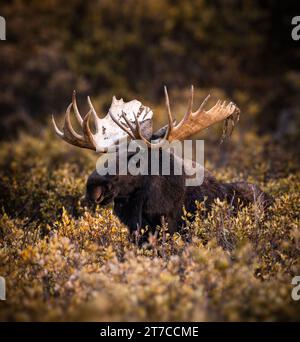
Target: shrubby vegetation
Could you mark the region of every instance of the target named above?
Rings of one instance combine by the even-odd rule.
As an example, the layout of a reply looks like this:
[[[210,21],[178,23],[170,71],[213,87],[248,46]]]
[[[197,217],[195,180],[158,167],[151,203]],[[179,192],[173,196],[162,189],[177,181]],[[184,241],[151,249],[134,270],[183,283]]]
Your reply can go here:
[[[299,45],[290,39],[291,19],[295,14],[290,1],[224,1],[188,0],[180,1],[128,0],[74,1],[50,0],[14,0],[1,3],[1,14],[7,21],[7,40],[1,42],[0,149],[0,273],[7,280],[7,301],[0,301],[0,320],[26,321],[45,320],[299,320],[300,304],[291,300],[291,277],[300,274],[299,252],[300,244],[299,218],[300,188],[299,156],[293,155],[292,151],[299,153],[300,96]],[[148,246],[141,248],[129,240],[127,229],[113,215],[110,207],[93,210],[86,207],[83,199],[86,177],[94,169],[96,157],[93,153],[70,147],[55,137],[50,129],[45,127],[52,112],[57,116],[68,106],[73,89],[77,89],[79,105],[83,115],[88,108],[82,97],[90,94],[99,113],[105,113],[113,94],[128,100],[135,98],[154,109],[157,128],[165,121],[162,86],[168,84],[175,115],[183,115],[186,109],[187,89],[192,82],[196,88],[195,107],[210,92],[213,97],[234,100],[243,112],[238,128],[227,142],[220,147],[215,137],[220,136],[220,126],[213,127],[204,135],[206,164],[220,180],[245,180],[256,183],[275,197],[276,203],[266,214],[257,206],[247,207],[235,217],[227,204],[217,201],[211,213],[204,215],[203,203],[198,203],[197,213],[183,213],[187,226],[182,234],[168,235],[166,226],[160,227],[159,234],[150,237]]]
[[[83,199],[85,179],[94,166],[95,158],[90,151],[83,151],[67,146],[46,129],[42,139],[23,134],[15,144],[2,143],[0,150],[0,191],[1,195],[0,242],[0,275],[5,277],[7,282],[7,300],[0,303],[0,320],[30,321],[35,320],[121,320],[125,321],[146,320],[299,320],[300,304],[291,300],[291,277],[300,274],[299,253],[300,240],[299,221],[300,199],[299,166],[293,157],[270,141],[269,137],[259,138],[253,133],[249,132],[242,137],[235,133],[228,144],[230,154],[227,166],[215,167],[218,162],[219,148],[207,142],[207,155],[211,156],[208,165],[219,179],[230,180],[244,178],[258,183],[276,198],[275,206],[266,214],[256,205],[244,209],[234,217],[228,204],[217,201],[211,213],[203,217],[203,203],[198,203],[197,213],[183,213],[186,220],[185,234],[168,235],[166,226],[160,227],[159,234],[151,236],[147,246],[140,248],[133,242],[129,242],[128,231],[112,213],[111,208],[98,208],[95,212],[85,207]]]

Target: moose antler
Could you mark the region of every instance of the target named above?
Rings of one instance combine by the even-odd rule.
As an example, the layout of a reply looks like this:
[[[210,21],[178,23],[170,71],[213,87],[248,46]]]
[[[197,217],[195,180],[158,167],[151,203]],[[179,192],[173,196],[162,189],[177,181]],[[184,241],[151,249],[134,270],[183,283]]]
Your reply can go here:
[[[228,126],[228,120],[232,119],[233,126],[235,122],[235,113],[238,121],[240,111],[236,105],[231,102],[227,104],[219,100],[210,110],[205,111],[204,107],[207,102],[209,94],[205,99],[200,106],[195,112],[191,111],[193,107],[194,89],[192,85],[187,110],[181,121],[177,124],[172,116],[167,88],[164,87],[168,119],[168,124],[160,130],[161,132],[156,139],[152,143],[150,140],[152,133],[152,118],[153,114],[150,108],[143,106],[140,101],[135,100],[125,103],[123,99],[117,100],[114,96],[108,114],[103,119],[99,118],[95,110],[89,97],[88,96],[89,111],[82,120],[77,106],[75,90],[73,93],[72,100],[66,111],[63,131],[59,130],[52,115],[52,119],[55,131],[59,136],[67,142],[73,145],[103,153],[107,152],[129,136],[132,140],[142,140],[149,148],[158,148],[163,146],[166,140],[170,142],[177,140],[183,140],[222,120],[226,120],[224,135]],[[70,114],[72,107],[77,120],[82,129],[82,134],[78,134],[71,125]],[[96,132],[93,134],[90,128],[90,119],[92,114],[94,121]]]
[[[150,108],[143,106],[139,101],[135,100],[126,103],[122,99],[118,100],[114,97],[108,114],[103,119],[99,118],[89,97],[88,98],[89,111],[83,119],[80,114],[77,106],[75,90],[74,90],[71,103],[67,108],[64,122],[63,131],[59,130],[52,115],[52,120],[56,133],[64,140],[70,144],[84,148],[90,149],[102,153],[110,151],[112,147],[115,148],[123,139],[127,139],[127,133],[131,136],[128,131],[118,120],[125,117],[125,123],[129,121],[129,119],[134,120],[136,119],[139,125],[142,125],[143,134],[149,139],[152,134],[152,116],[153,114]],[[72,107],[73,109],[77,120],[82,129],[82,134],[77,133],[72,126],[70,116],[70,114]],[[94,121],[96,132],[93,134],[90,128],[90,122],[91,114]],[[114,112],[113,116],[109,115]],[[134,113],[138,111],[137,115]]]
[[[74,90],[71,103],[68,107],[65,114],[65,118],[64,122],[63,131],[60,131],[57,126],[53,114],[52,116],[52,120],[54,128],[57,134],[64,140],[70,144],[76,146],[93,150],[96,150],[96,146],[94,138],[89,126],[89,122],[91,113],[95,114],[90,106],[89,112],[85,116],[83,120],[81,116],[78,109],[76,99],[76,94]],[[78,134],[71,125],[70,113],[73,106],[74,113],[77,120],[82,129],[82,135]]]
[[[191,86],[190,96],[188,102],[188,107],[186,112],[183,118],[178,124],[174,124],[174,119],[173,121],[170,105],[169,98],[166,86],[164,88],[168,118],[169,123],[168,128],[169,133],[167,138],[170,142],[176,140],[183,140],[191,136],[196,133],[198,133],[216,123],[226,119],[234,115],[234,114],[239,115],[240,111],[238,107],[233,103],[231,102],[227,104],[226,101],[222,101],[218,100],[216,104],[210,109],[208,111],[204,110],[205,105],[209,99],[210,95],[206,97],[198,109],[194,113],[192,110],[193,106],[194,90],[193,86]]]
[[[164,130],[164,136],[154,143],[149,142],[149,140],[144,137],[139,123],[135,114],[134,113],[135,125],[127,119],[125,113],[122,113],[122,117],[126,123],[125,125],[118,121],[112,113],[109,113],[114,122],[130,136],[133,140],[142,140],[149,148],[158,148],[164,145],[164,144],[167,139],[170,143],[175,140],[183,140],[209,127],[215,123],[231,118],[235,113],[239,117],[240,110],[235,104],[231,102],[226,105],[226,101],[222,101],[218,100],[216,104],[209,110],[205,112],[204,107],[208,100],[210,95],[206,97],[196,112],[191,111],[193,107],[194,89],[192,85],[187,110],[181,121],[177,124],[172,115],[171,111],[169,98],[166,86],[164,88],[168,119],[168,125],[160,130]],[[223,134],[227,132],[223,132]]]

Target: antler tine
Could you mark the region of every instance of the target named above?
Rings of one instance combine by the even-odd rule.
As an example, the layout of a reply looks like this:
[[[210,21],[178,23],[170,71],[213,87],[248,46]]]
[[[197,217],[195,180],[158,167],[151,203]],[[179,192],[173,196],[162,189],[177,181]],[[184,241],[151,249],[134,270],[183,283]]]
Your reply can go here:
[[[173,126],[173,120],[174,122],[171,111],[169,98],[167,88],[168,87],[164,86],[165,100],[166,105],[167,109],[168,119],[168,123],[170,127],[169,126],[170,131],[172,130]]]
[[[72,103],[75,115],[78,121],[82,128],[82,126],[83,120],[78,109],[76,98],[76,92],[74,89],[72,96]]]
[[[122,111],[122,115],[121,116],[125,121],[128,126],[134,135],[135,131],[136,133],[136,128],[133,126],[131,122],[127,117],[124,111]]]
[[[134,117],[135,119],[136,129],[137,135],[137,139],[141,139],[142,141],[146,143],[146,144],[148,147],[150,143],[149,142],[143,135],[141,129],[140,124],[137,117],[135,113],[133,112]]]
[[[88,104],[90,109],[93,114],[95,122],[96,133],[97,132],[98,132],[100,127],[99,126],[99,121],[98,123],[99,118],[95,109],[94,108],[94,107],[89,96],[87,98]]]
[[[133,139],[137,139],[136,138],[133,134],[127,127],[117,120],[117,119],[111,111],[109,111],[109,114],[113,121],[123,130]]]
[[[90,115],[92,112],[92,110],[90,110],[86,115],[83,120],[83,124],[82,127],[85,140],[89,142],[94,149],[96,150],[96,144],[92,133],[89,126]]]
[[[64,129],[64,135],[68,136],[69,135],[73,136],[74,137],[79,140],[84,141],[83,137],[74,130],[71,123],[70,114],[71,109],[73,105],[73,103],[71,103],[68,107],[66,111],[64,126],[63,131]]]
[[[210,94],[208,94],[201,104],[197,111],[194,113],[193,114],[193,115],[197,115],[197,113],[202,112],[204,108],[210,97]]]
[[[53,113],[52,115],[52,123],[54,127],[56,134],[62,138],[64,138],[64,135],[62,131],[60,131],[56,124]]]

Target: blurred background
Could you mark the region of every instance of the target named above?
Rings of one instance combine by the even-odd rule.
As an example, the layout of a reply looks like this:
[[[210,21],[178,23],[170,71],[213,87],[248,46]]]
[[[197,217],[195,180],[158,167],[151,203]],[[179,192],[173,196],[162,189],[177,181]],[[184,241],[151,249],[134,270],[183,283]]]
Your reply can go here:
[[[38,136],[44,126],[49,124],[50,113],[60,117],[70,101],[73,89],[77,90],[78,98],[83,114],[87,108],[86,95],[91,95],[99,113],[105,114],[114,94],[129,100],[136,98],[153,107],[158,121],[164,120],[163,101],[163,84],[167,85],[171,93],[171,99],[177,106],[176,115],[182,115],[189,86],[193,84],[198,89],[197,98],[199,102],[209,92],[216,96],[232,99],[242,109],[241,131],[254,130],[259,134],[267,134],[290,149],[299,149],[300,73],[300,42],[291,39],[291,18],[297,14],[294,1],[257,0],[253,1],[228,0],[224,1],[190,0],[183,1],[153,0],[106,0],[90,1],[74,0],[66,2],[61,0],[29,1],[22,0],[6,1],[1,0],[1,14],[6,19],[8,40],[0,42],[1,75],[0,86],[1,139],[13,139],[22,130]]]

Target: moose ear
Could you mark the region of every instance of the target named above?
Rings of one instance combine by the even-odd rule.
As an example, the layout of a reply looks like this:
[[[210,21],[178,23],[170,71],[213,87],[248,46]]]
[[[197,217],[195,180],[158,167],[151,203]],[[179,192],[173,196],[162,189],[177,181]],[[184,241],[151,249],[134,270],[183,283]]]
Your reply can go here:
[[[168,126],[166,126],[168,125],[164,126],[159,129],[152,134],[151,139],[151,140],[155,140],[163,138],[165,136]]]
[[[143,121],[140,126],[141,126],[141,131],[143,132],[143,136],[149,141],[151,140],[151,137],[153,133],[153,126],[152,119],[148,119],[144,121]]]

